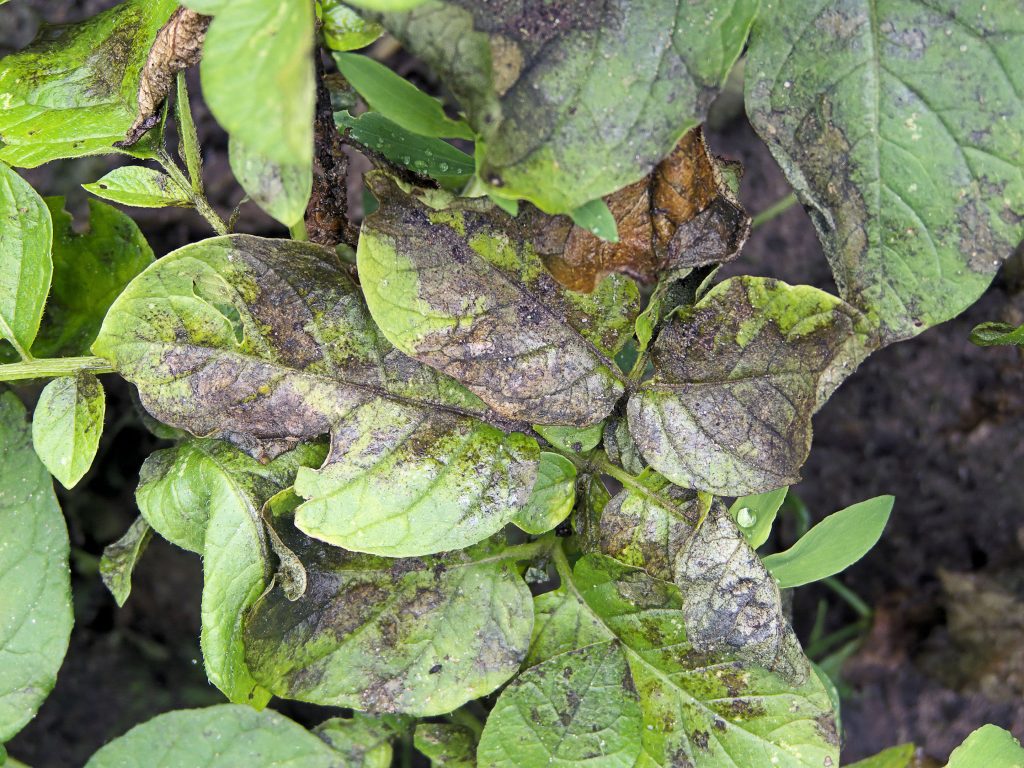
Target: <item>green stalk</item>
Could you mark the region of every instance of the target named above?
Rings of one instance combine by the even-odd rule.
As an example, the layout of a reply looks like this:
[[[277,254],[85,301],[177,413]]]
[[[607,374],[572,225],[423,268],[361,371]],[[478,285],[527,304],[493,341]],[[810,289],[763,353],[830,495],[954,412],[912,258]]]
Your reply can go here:
[[[778,217],[795,205],[798,201],[795,193],[791,192],[754,216],[751,223],[751,229],[753,230]]]
[[[157,158],[158,161],[165,171],[180,188],[188,195],[197,212],[205,218],[218,235],[228,235],[228,227],[206,199],[205,195],[195,192],[192,183],[184,174],[173,160],[165,151],[161,150]]]
[[[17,363],[0,365],[0,381],[10,381],[71,376],[81,373],[101,374],[114,372],[114,368],[104,358],[91,357],[75,357],[44,359],[32,359]]]

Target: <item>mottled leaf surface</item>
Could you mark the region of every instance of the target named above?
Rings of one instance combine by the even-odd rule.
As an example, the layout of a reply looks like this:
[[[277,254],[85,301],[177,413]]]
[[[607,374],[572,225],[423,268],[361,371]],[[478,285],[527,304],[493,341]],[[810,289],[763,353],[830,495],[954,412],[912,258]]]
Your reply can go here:
[[[978,298],[1024,234],[1024,75],[1017,63],[1024,40],[1024,20],[1016,3],[955,2],[951,0],[782,0],[758,20],[746,68],[747,109],[753,124],[769,145],[815,222],[844,299],[880,319],[885,342],[901,340],[956,315]]]
[[[201,644],[208,676],[232,701],[262,707],[270,696],[255,683],[245,664],[241,633],[242,614],[262,593],[269,577],[269,552],[259,512],[265,501],[293,482],[298,466],[319,463],[323,457],[323,447],[307,443],[265,465],[225,442],[214,440],[188,440],[150,455],[142,468],[136,498],[145,520],[161,535],[173,543],[203,555],[204,584],[201,609],[202,623]]]
[[[288,228],[303,220],[311,192],[313,176],[311,162],[281,163],[261,153],[252,151],[243,141],[233,137],[229,140],[229,158],[231,169],[239,183],[251,199],[271,216]]]
[[[53,491],[52,480],[32,449],[24,407],[13,393],[0,393],[0,574],[0,743],[7,741],[31,720],[53,686],[67,648],[73,621],[69,564],[69,544],[65,523]]]
[[[37,454],[50,473],[68,489],[74,487],[90,468],[97,452],[103,428],[106,404],[104,390],[98,378],[91,374],[83,373],[76,376],[55,378],[43,388],[35,409],[32,427],[33,444]]]
[[[694,306],[673,314],[651,349],[655,375],[628,402],[629,429],[645,459],[672,482],[722,495],[735,495],[765,491],[795,482],[811,445],[811,415],[870,351],[869,327],[860,314],[837,298],[809,286],[790,286],[772,279],[743,277],[721,282]]]
[[[122,139],[135,116],[140,73],[157,33],[178,4],[172,0],[128,0],[81,23],[45,28],[31,46],[0,61],[0,140],[0,161],[31,168],[55,159],[114,152],[113,144]],[[152,157],[161,140],[160,131],[153,131],[127,152],[142,157]]]
[[[477,737],[472,730],[467,727],[452,723],[418,723],[414,733],[414,746],[423,754],[430,758],[432,768],[476,768]]]
[[[626,656],[617,642],[603,642],[559,655],[525,671],[505,689],[488,718],[478,754],[481,765],[530,768],[544,766],[576,766],[583,764],[608,768],[630,768],[635,765],[641,750],[642,717],[637,692],[633,689]]]
[[[332,718],[318,725],[313,732],[327,743],[342,756],[344,768],[391,768],[393,757],[392,741],[402,735],[409,728],[405,718],[394,716],[374,717],[355,711],[351,718]]]
[[[84,184],[83,188],[101,198],[129,206],[151,208],[159,208],[171,206],[192,206],[192,200],[189,190],[184,189],[168,175],[161,171],[143,166],[122,166],[111,171],[96,182]]]
[[[527,504],[511,519],[519,528],[528,533],[538,535],[553,529],[570,514],[575,502],[576,469],[570,461],[559,454],[548,452],[541,452],[539,460],[537,479]]]
[[[100,562],[99,568],[102,581],[111,593],[119,607],[123,607],[131,593],[131,581],[133,570],[145,550],[152,535],[152,528],[143,517],[138,517],[122,537],[104,549]]]
[[[399,712],[421,716],[442,714],[490,692],[514,675],[527,651],[533,619],[531,594],[511,561],[502,559],[498,549],[488,545],[439,557],[418,559],[385,559],[326,546],[304,535],[281,517],[274,522],[280,537],[305,565],[309,581],[305,596],[290,602],[279,589],[268,594],[247,617],[245,632],[247,659],[257,679],[274,693],[293,699],[376,712]]]
[[[638,291],[633,281],[613,275],[592,294],[574,294],[557,283],[543,267],[541,255],[546,247],[557,247],[547,231],[552,221],[540,215],[512,217],[483,200],[458,200],[441,192],[413,189],[408,193],[380,174],[370,180],[381,207],[364,221],[358,249],[358,267],[370,310],[385,336],[402,351],[458,380],[500,414],[541,424],[587,427],[605,417],[625,390],[622,376],[612,358],[629,337],[638,302]]]
[[[213,13],[214,17],[206,36],[200,70],[204,97],[213,114],[233,139],[243,143],[250,152],[285,165],[306,167],[312,163],[315,96],[314,50],[314,4],[303,0],[234,0],[211,9],[198,2],[185,3],[201,13]]]
[[[246,706],[227,704],[199,709],[167,712],[133,728],[98,751],[86,764],[87,768],[247,768],[257,766],[264,768],[347,768],[342,757],[327,744],[291,720],[271,710],[256,711]]]
[[[549,212],[566,213],[640,179],[671,150],[681,135],[703,119],[707,108],[741,50],[758,4],[755,0],[703,0],[683,6],[666,0],[637,4],[616,0],[600,6],[568,0],[550,3],[473,3],[466,0],[433,0],[407,13],[384,14],[383,23],[416,55],[436,69],[460,101],[478,137],[478,168],[481,179],[501,197],[527,199]]]
[[[29,350],[37,334],[52,276],[51,248],[53,229],[49,211],[42,199],[15,171],[0,163],[0,270],[0,335],[12,343],[21,352]]]
[[[481,742],[480,756],[494,754],[511,765],[506,755],[531,755],[531,759],[517,763],[524,766],[545,766],[553,756],[544,735],[582,725],[585,733],[586,716],[597,711],[605,741],[580,739],[557,747],[564,750],[585,749],[595,765],[692,766],[699,768],[717,768],[722,765],[773,765],[814,768],[838,763],[838,743],[827,694],[813,675],[797,685],[725,653],[711,654],[694,648],[684,627],[680,589],[602,555],[588,555],[577,563],[571,574],[563,574],[563,588],[600,626],[607,638],[551,658],[520,676],[533,685],[513,683],[502,694],[494,711],[504,715],[487,723]],[[578,666],[588,669],[598,682],[601,669],[617,671],[604,696],[590,708],[582,706],[590,686]],[[521,704],[534,699],[544,705],[521,709]],[[573,665],[579,655],[589,659],[585,665]],[[639,719],[631,714],[638,705]],[[572,622],[576,617],[562,612]]]
[[[207,240],[170,254],[137,278],[113,306],[94,349],[137,385],[144,405],[157,419],[200,435],[225,436],[254,454],[273,454],[301,439],[332,431],[331,452],[322,470],[300,472],[296,489],[310,501],[298,511],[298,526],[315,537],[352,549],[396,556],[423,554],[465,547],[499,530],[526,501],[535,479],[538,449],[534,439],[498,427],[509,427],[462,387],[391,348],[371,320],[359,292],[332,251],[307,244],[236,236]]]
[[[153,252],[135,222],[125,214],[106,204],[92,199],[88,200],[88,219],[76,223],[64,208],[64,198],[45,198],[53,223],[53,268],[52,285],[37,338],[31,352],[37,357],[49,357],[85,355],[95,339],[108,308],[128,283],[154,261]]]
[[[546,257],[545,264],[560,283],[574,290],[591,292],[604,275],[619,272],[648,283],[656,282],[662,273],[677,273],[690,268],[728,261],[735,258],[749,233],[750,220],[728,187],[717,160],[711,155],[700,128],[696,128],[685,134],[671,154],[661,161],[648,176],[609,195],[605,200],[617,224],[618,242],[606,242],[578,226],[570,232],[563,251]]]

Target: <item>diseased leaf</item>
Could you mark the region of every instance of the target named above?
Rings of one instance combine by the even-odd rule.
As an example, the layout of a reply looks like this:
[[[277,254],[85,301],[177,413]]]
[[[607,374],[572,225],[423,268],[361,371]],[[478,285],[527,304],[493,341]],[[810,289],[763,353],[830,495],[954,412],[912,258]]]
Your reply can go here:
[[[132,572],[147,546],[152,534],[152,529],[143,517],[138,517],[121,538],[104,549],[99,568],[102,581],[111,593],[119,607],[123,607],[130,595]]]
[[[0,725],[0,743],[8,741],[31,720],[53,686],[67,648],[73,621],[67,529],[54,493],[50,477],[32,449],[23,406],[13,392],[0,393],[0,618]]]
[[[970,734],[963,744],[956,748],[950,756],[947,768],[990,768],[994,766],[1007,766],[1007,768],[1022,768],[1024,764],[1024,750],[1017,739],[1009,732],[997,726],[989,724],[983,726]]]
[[[129,206],[155,208],[174,206],[192,206],[192,199],[189,191],[181,188],[176,182],[163,172],[143,166],[123,166],[113,170],[96,182],[82,185],[84,189],[99,197]]]
[[[977,325],[971,332],[971,341],[980,346],[1011,345],[1024,346],[1024,324],[1015,328],[1009,324],[997,322],[987,322]]]
[[[809,768],[838,763],[838,741],[827,695],[813,674],[795,686],[774,674],[725,654],[711,654],[694,649],[683,627],[680,589],[601,555],[586,555],[570,573],[563,573],[563,587],[603,628],[609,638],[554,657],[520,676],[525,682],[544,673],[540,689],[513,682],[502,694],[481,738],[480,754],[530,755],[530,759],[508,762],[527,768],[550,765],[551,751],[544,743],[547,734],[577,728],[585,733],[590,709],[574,706],[586,697],[586,680],[573,662],[581,655],[590,659],[589,669],[600,669],[595,660],[614,670],[624,659],[625,667],[598,702],[606,714],[601,720],[620,728],[605,744],[595,743],[588,753],[596,765],[693,766],[697,768],[718,768],[722,765],[773,765]],[[503,728],[513,717],[507,713],[528,697],[541,698],[546,706],[537,706],[513,728]],[[614,708],[630,712],[630,699],[639,703],[640,717],[613,718]],[[560,748],[572,751],[580,743],[568,740]]]
[[[37,335],[51,281],[53,265],[50,251],[53,238],[53,229],[49,211],[43,200],[16,172],[0,162],[0,223],[3,235],[0,239],[0,336],[12,343],[23,359]]]
[[[407,131],[426,137],[474,139],[474,134],[463,121],[448,118],[438,100],[426,94],[384,65],[364,55],[347,53],[334,53],[334,59],[341,73],[374,110]]]
[[[270,696],[255,683],[245,664],[241,635],[242,613],[262,595],[269,577],[269,556],[260,511],[264,502],[293,482],[297,469],[304,464],[318,464],[323,458],[323,446],[304,444],[264,465],[225,442],[195,439],[153,453],[142,466],[136,499],[144,518],[160,535],[177,545],[203,555],[204,577],[201,644],[208,677],[233,701],[263,707]]]
[[[35,409],[32,430],[34,448],[41,461],[65,488],[72,489],[90,468],[97,452],[103,428],[106,403],[104,390],[98,378],[87,372],[76,376],[55,378],[43,389]]]
[[[311,163],[281,164],[262,154],[253,152],[237,138],[231,137],[229,141],[229,159],[232,171],[247,195],[271,216],[287,227],[291,227],[303,220],[312,190],[313,176]]]
[[[773,491],[745,496],[736,499],[729,509],[729,513],[752,548],[756,549],[766,542],[769,536],[778,511],[785,500],[788,490],[788,485]]]
[[[858,561],[877,543],[889,518],[895,500],[893,496],[880,496],[850,506],[827,517],[812,528],[788,550],[764,557],[764,564],[781,587],[790,588],[813,582],[836,574]]]
[[[125,214],[106,204],[92,199],[88,199],[88,219],[76,225],[70,214],[64,211],[64,198],[55,197],[44,199],[54,223],[52,285],[38,334],[31,351],[37,358],[85,355],[95,339],[108,308],[132,278],[154,261],[153,252],[135,222]]]
[[[599,423],[590,427],[582,428],[536,425],[534,430],[550,443],[561,450],[576,453],[584,453],[593,449],[601,442],[602,436],[603,424]]]
[[[505,689],[487,720],[478,755],[482,765],[521,768],[586,765],[628,768],[636,765],[641,752],[642,713],[637,692],[633,687],[626,656],[618,642],[603,642],[559,655],[525,671]],[[549,713],[558,713],[561,717],[551,717]]]
[[[624,391],[623,377],[612,359],[629,338],[639,299],[636,285],[626,278],[611,276],[591,295],[570,293],[552,279],[540,263],[551,220],[536,213],[512,218],[484,200],[456,199],[440,191],[414,189],[407,193],[381,174],[368,177],[381,207],[364,221],[358,249],[358,267],[370,311],[388,339],[405,353],[454,377],[501,415],[534,423],[586,427],[605,418]]]
[[[86,768],[247,768],[255,766],[262,768],[338,768],[339,756],[331,747],[291,720],[271,710],[258,712],[247,706],[226,704],[206,708],[167,712],[131,729],[96,752],[86,764]]]
[[[873,344],[868,323],[857,311],[829,294],[807,286],[790,286],[773,279],[742,277],[721,282],[693,307],[676,312],[660,333],[651,353],[656,375],[641,386],[628,403],[629,428],[638,447],[649,464],[677,485],[696,488],[720,495],[737,495],[761,492],[795,482],[811,445],[811,415],[867,355]]]
[[[554,253],[545,259],[546,265],[558,281],[571,289],[588,292],[607,274],[621,272],[643,282],[655,282],[662,273],[676,274],[690,268],[728,261],[735,258],[749,234],[750,220],[727,185],[718,160],[711,155],[699,127],[685,134],[671,154],[659,163],[649,176],[606,196],[607,205],[618,225],[618,242],[605,242],[580,228],[571,230],[562,253]]]
[[[418,723],[414,735],[414,745],[422,753],[430,758],[432,768],[443,766],[450,768],[476,768],[476,758],[477,736],[467,727],[461,725],[448,723]]]
[[[848,768],[909,768],[913,759],[915,750],[914,745],[909,743],[887,749],[873,756],[849,765]]]
[[[512,522],[525,532],[536,535],[542,534],[553,529],[566,519],[571,512],[575,503],[576,470],[572,462],[559,454],[548,452],[540,452],[537,479],[530,497],[525,506],[513,517]]]
[[[178,5],[174,0],[128,0],[82,23],[46,28],[29,48],[4,58],[0,71],[0,150],[0,161],[23,167],[34,167],[56,159],[115,152],[114,144],[122,139],[135,117],[140,74],[157,32]],[[157,130],[125,152],[138,157],[153,157],[163,138]]]
[[[596,615],[587,609],[568,584],[562,584],[557,590],[539,595],[534,598],[535,619],[530,649],[523,666],[529,668],[555,657],[592,644],[602,643],[612,639],[613,635]]]
[[[510,560],[501,559],[500,549],[488,544],[434,558],[391,560],[349,552],[311,540],[279,517],[274,522],[280,537],[306,566],[310,582],[305,597],[292,603],[278,590],[271,591],[247,616],[245,632],[246,658],[257,679],[276,694],[295,699],[374,712],[399,712],[420,716],[439,715],[490,692],[514,675],[527,650],[532,622],[531,594]]]
[[[606,425],[603,437],[603,443],[604,449],[610,460],[630,473],[639,475],[645,469],[646,465],[629,432],[627,420],[623,418],[615,418]]]
[[[354,118],[347,112],[335,113],[336,122],[347,130],[348,137],[364,147],[368,153],[378,153],[391,162],[407,168],[415,173],[435,179],[445,188],[454,191],[461,191],[470,180],[474,171],[474,159],[441,139],[420,136],[405,130],[377,112],[367,112]]]
[[[136,116],[125,135],[122,146],[130,146],[138,142],[147,131],[159,123],[159,110],[173,87],[177,74],[198,63],[210,18],[185,8],[178,8],[171,15],[167,22],[158,32],[148,53],[139,81]]]
[[[356,11],[337,0],[321,0],[321,33],[326,46],[335,51],[347,51],[365,47],[377,40],[383,33],[383,29],[379,24],[365,20]]]
[[[757,6],[756,0],[704,0],[684,6],[664,0],[637,5],[617,0],[597,8],[567,1],[539,4],[482,4],[461,0],[435,0],[406,13],[384,14],[383,23],[410,51],[438,71],[465,110],[470,125],[482,140],[477,146],[479,176],[498,196],[524,199],[551,213],[567,213],[642,178],[670,150],[685,131],[703,120],[707,108],[742,49]]]
[[[457,549],[486,538],[506,524],[527,499],[535,481],[538,449],[534,439],[502,430],[511,428],[459,385],[391,349],[372,322],[358,290],[332,251],[308,244],[239,235],[205,240],[166,256],[134,281],[110,310],[94,349],[137,386],[146,409],[160,420],[199,435],[215,435],[233,441],[254,455],[273,455],[298,440],[332,432],[331,452],[321,471],[300,471],[296,490],[310,501],[297,511],[297,525],[311,535],[350,549],[401,557]]]
[[[313,123],[316,95],[313,51],[315,40],[313,3],[306,0],[235,0],[209,8],[206,3],[186,2],[194,10],[215,15],[205,40],[200,71],[204,97],[212,113],[233,139],[244,145],[249,152],[285,166],[305,167],[312,163],[313,145]]]
[[[314,729],[314,733],[331,746],[342,757],[341,768],[391,768],[393,757],[392,741],[406,731],[409,725],[403,719],[395,716],[376,717],[354,712],[351,718],[333,718],[322,723]]]
[[[746,104],[752,123],[767,142],[814,221],[844,299],[878,319],[885,343],[907,338],[958,314],[982,294],[1000,265],[1024,235],[1024,81],[1014,63],[1024,39],[1024,23],[1014,3],[983,5],[942,0],[852,0],[839,4],[822,0],[784,0],[758,21],[746,65]]]

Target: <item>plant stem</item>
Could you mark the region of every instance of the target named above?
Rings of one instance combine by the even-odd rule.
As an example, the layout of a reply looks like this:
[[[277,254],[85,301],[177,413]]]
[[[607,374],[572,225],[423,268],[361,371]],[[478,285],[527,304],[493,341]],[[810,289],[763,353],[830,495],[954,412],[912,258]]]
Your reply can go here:
[[[161,150],[158,155],[157,160],[172,179],[189,197],[197,212],[205,218],[218,235],[228,235],[228,229],[225,223],[208,202],[204,194],[195,192],[192,184],[165,150]]]
[[[791,192],[766,208],[753,217],[751,224],[751,229],[753,230],[774,219],[781,215],[797,203],[797,198],[795,193]]]
[[[862,598],[834,577],[830,577],[823,580],[823,584],[831,589],[842,599],[860,616],[866,619],[870,619],[872,615],[872,609],[865,602]]]
[[[293,240],[300,241],[308,241],[308,235],[304,220],[301,220],[289,228],[290,235]]]
[[[472,731],[477,738],[481,735],[484,726],[478,718],[466,709],[460,708],[447,715],[447,719],[454,724],[463,726]]]
[[[33,359],[11,364],[0,365],[0,381],[10,381],[43,378],[70,376],[86,372],[95,374],[110,373],[114,371],[107,360],[97,357],[68,357],[66,358],[40,359]]]

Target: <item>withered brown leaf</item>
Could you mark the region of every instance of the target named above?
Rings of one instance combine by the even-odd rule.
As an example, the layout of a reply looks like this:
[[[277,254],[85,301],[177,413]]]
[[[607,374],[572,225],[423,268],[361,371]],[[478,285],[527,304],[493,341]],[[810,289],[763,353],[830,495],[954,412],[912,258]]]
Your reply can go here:
[[[647,177],[608,196],[605,200],[618,225],[619,242],[612,243],[600,239],[580,227],[571,228],[561,252],[544,256],[546,266],[560,283],[573,290],[591,292],[604,276],[618,271],[644,282],[653,282],[664,272],[728,261],[736,256],[749,234],[750,219],[726,183],[720,161],[712,155],[699,127],[684,135],[671,154],[661,161]]]
[[[142,72],[137,98],[137,115],[122,141],[117,146],[128,147],[139,141],[143,135],[159,122],[159,110],[170,91],[178,72],[196,64],[200,59],[203,43],[211,18],[186,8],[178,8],[159,31],[151,48]]]

